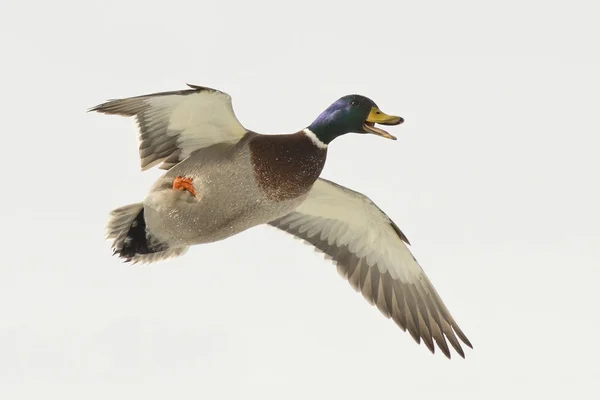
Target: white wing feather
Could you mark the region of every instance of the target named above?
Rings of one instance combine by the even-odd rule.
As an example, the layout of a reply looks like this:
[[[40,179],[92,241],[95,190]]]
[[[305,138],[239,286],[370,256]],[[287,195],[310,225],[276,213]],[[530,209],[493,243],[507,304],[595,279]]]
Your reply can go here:
[[[126,116],[135,116],[139,127],[139,148],[142,170],[148,169],[162,162],[161,169],[167,169],[185,159],[196,150],[220,143],[235,143],[241,139],[247,131],[240,123],[234,113],[230,96],[223,92],[213,89],[189,85],[192,89],[173,92],[166,92],[109,101],[89,110],[109,114],[116,114]]]
[[[293,212],[275,221],[270,224],[303,239],[333,258],[341,275],[372,304],[376,305],[385,316],[390,317],[404,330],[408,329],[413,338],[418,342],[422,339],[431,351],[435,351],[434,340],[446,356],[451,357],[446,338],[459,355],[465,356],[456,335],[471,348],[471,343],[460,329],[407,246],[408,241],[392,220],[364,195],[320,178],[314,185],[307,199]]]

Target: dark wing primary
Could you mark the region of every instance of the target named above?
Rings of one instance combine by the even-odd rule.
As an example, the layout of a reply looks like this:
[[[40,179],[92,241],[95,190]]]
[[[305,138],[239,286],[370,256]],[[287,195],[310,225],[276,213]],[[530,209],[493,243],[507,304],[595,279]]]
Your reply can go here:
[[[139,150],[142,170],[146,170],[162,162],[161,169],[168,169],[189,156],[194,151],[219,143],[235,143],[248,132],[240,123],[234,113],[230,96],[218,90],[196,86],[188,85],[193,89],[174,92],[166,92],[109,101],[89,110],[109,114],[115,114],[125,116],[135,116],[139,127]]]
[[[293,212],[269,224],[305,240],[332,258],[336,262],[339,273],[348,280],[355,290],[360,291],[371,304],[375,304],[386,317],[391,318],[404,330],[408,330],[417,343],[422,339],[431,352],[435,351],[434,340],[444,354],[450,359],[450,354],[447,339],[458,354],[464,357],[464,353],[457,336],[468,346],[473,347],[451,315],[422,269],[406,245],[407,240],[390,218],[384,213],[366,196],[324,179],[318,179],[307,199]]]

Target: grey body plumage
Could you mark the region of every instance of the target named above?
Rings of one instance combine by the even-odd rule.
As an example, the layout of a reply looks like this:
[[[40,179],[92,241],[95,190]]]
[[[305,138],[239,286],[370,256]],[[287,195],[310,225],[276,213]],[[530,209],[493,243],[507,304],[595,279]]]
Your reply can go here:
[[[276,196],[262,188],[271,184],[277,186],[279,182],[270,182],[258,163],[269,164],[277,158],[277,139],[275,135],[266,135],[261,139],[275,147],[269,151],[265,151],[260,159],[253,161],[251,141],[259,139],[259,134],[248,132],[237,144],[218,144],[199,150],[183,161],[174,166],[156,182],[144,202],[144,206],[147,226],[157,239],[174,247],[188,246],[221,240],[254,226],[267,223],[289,213],[304,201],[312,185],[319,175],[322,166],[308,176],[302,187],[296,187],[297,192],[292,196]],[[172,189],[173,181],[178,176],[185,176],[192,179],[197,193],[196,198],[186,191],[176,191]],[[312,158],[312,154],[300,153],[290,154],[290,163],[298,165],[308,158]],[[324,152],[312,144],[308,138],[303,138],[316,154],[321,154],[324,163]],[[285,173],[278,180],[286,179]]]

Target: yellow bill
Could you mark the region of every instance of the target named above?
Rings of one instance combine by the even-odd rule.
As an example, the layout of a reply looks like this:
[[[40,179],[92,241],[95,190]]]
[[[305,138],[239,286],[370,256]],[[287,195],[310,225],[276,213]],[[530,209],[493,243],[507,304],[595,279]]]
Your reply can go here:
[[[375,124],[390,125],[398,125],[404,122],[404,119],[400,117],[388,115],[384,113],[376,107],[372,107],[370,112],[364,124],[363,123],[363,127],[367,132],[390,139],[394,140],[398,139],[386,131],[375,126]]]

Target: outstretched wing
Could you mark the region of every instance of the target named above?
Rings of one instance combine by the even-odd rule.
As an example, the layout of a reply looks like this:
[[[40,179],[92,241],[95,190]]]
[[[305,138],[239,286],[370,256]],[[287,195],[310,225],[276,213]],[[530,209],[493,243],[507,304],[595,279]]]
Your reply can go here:
[[[124,116],[135,116],[139,127],[139,150],[142,170],[146,170],[162,162],[161,169],[168,169],[186,158],[194,151],[219,143],[236,143],[247,131],[240,123],[234,113],[230,96],[223,92],[210,88],[188,85],[191,89],[173,92],[166,92],[122,99],[112,100],[92,108],[89,110],[109,114],[116,114]]]
[[[274,221],[270,224],[310,243],[330,257],[337,263],[338,272],[349,281],[356,291],[360,291],[371,304],[375,304],[386,317],[391,318],[404,330],[408,330],[417,343],[422,339],[431,352],[435,351],[434,340],[445,355],[451,357],[446,338],[459,355],[465,357],[457,336],[468,346],[473,347],[451,315],[422,269],[406,245],[408,242],[395,223],[366,196],[324,179],[318,179],[314,185],[308,197],[294,212]]]

